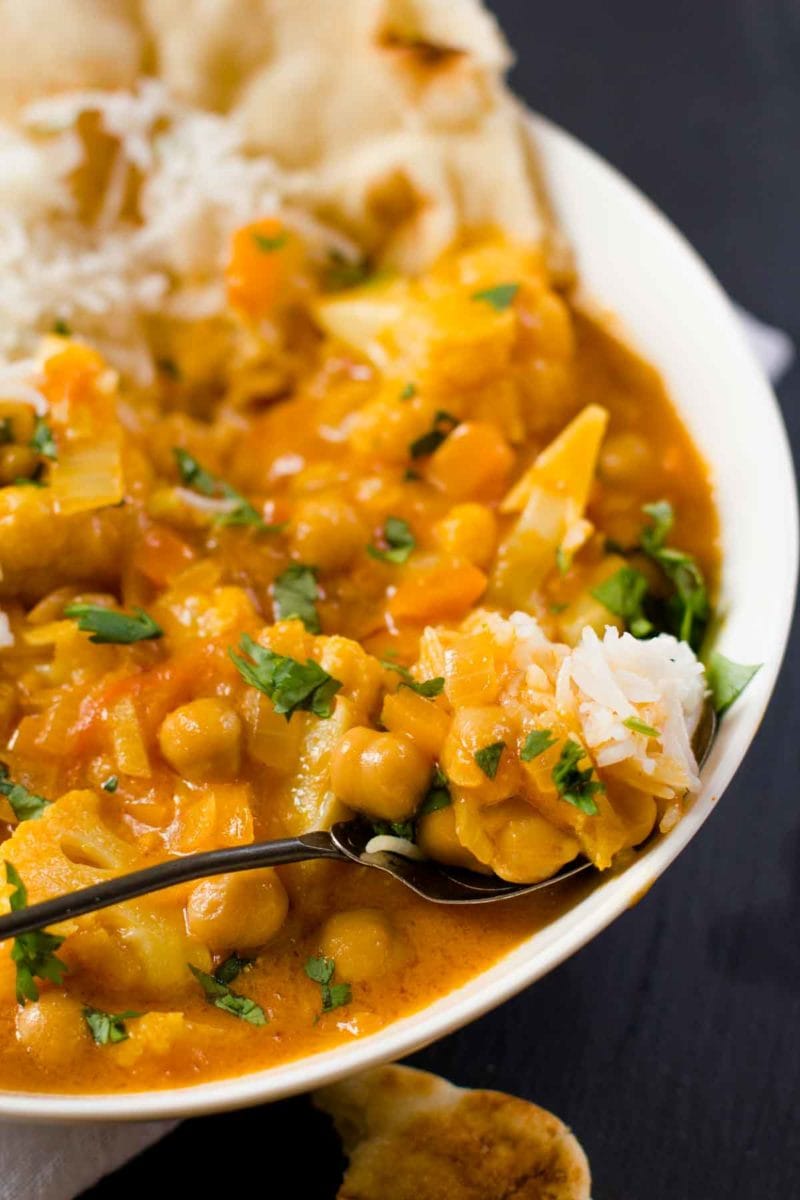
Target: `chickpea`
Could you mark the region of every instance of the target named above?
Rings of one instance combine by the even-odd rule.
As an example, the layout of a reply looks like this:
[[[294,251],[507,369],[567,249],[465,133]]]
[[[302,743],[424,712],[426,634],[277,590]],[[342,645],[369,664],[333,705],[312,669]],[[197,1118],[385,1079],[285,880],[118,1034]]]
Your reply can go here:
[[[373,818],[394,821],[405,820],[414,813],[428,786],[431,772],[431,760],[404,734],[383,733],[364,727],[355,727],[345,734],[334,750],[331,761],[331,784],[336,795],[344,804]]]
[[[345,568],[363,548],[369,539],[365,528],[353,507],[342,498],[328,493],[303,499],[296,507],[292,523],[291,536],[291,547],[294,554],[302,561],[318,567],[322,570],[335,570]]]
[[[34,450],[25,445],[1,445],[0,450],[0,485],[12,484],[18,478],[31,477],[40,460]]]
[[[613,434],[607,438],[600,455],[600,474],[611,483],[633,484],[651,474],[654,467],[652,449],[645,438],[638,434],[629,431]]]
[[[202,881],[191,891],[187,906],[187,923],[191,935],[216,953],[232,950],[246,951],[258,949],[269,941],[282,926],[288,912],[288,897],[281,881],[273,869],[265,868],[243,873],[230,874]]]
[[[485,568],[491,562],[495,549],[497,537],[497,524],[493,512],[483,504],[471,502],[456,505],[435,525],[434,532],[437,540],[443,549],[454,556],[463,558],[479,568]]]
[[[242,733],[241,720],[229,704],[219,698],[206,698],[193,701],[174,710],[165,717],[159,729],[158,740],[164,758],[181,775],[192,782],[209,778],[224,779],[234,777],[239,767]]]
[[[47,1069],[61,1070],[71,1065],[89,1044],[90,1038],[82,1016],[80,1003],[59,992],[48,992],[42,994],[37,1002],[27,1004],[17,1010],[16,1017],[17,1034],[19,1041],[31,1055],[40,1067]]]
[[[395,947],[394,938],[389,920],[383,913],[377,910],[365,908],[339,912],[328,919],[323,927],[321,939],[322,954],[335,960],[337,975],[343,980],[357,982],[385,974],[393,965]]]
[[[442,863],[475,871],[486,872],[487,868],[462,845],[457,836],[454,807],[450,806],[431,812],[421,817],[417,824],[417,844],[422,852],[428,857]]]

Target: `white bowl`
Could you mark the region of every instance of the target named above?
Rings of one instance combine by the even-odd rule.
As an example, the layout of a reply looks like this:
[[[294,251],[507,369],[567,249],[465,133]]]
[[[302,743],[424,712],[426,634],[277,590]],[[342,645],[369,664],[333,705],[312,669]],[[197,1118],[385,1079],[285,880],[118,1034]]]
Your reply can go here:
[[[685,240],[638,191],[593,153],[547,121],[534,116],[531,128],[559,217],[577,256],[583,296],[615,314],[628,341],[661,371],[671,395],[713,471],[722,526],[723,572],[720,608],[725,620],[716,645],[734,660],[764,665],[723,723],[703,773],[703,789],[681,823],[622,874],[603,883],[578,905],[463,987],[373,1035],[297,1061],[236,1078],[161,1091],[116,1095],[72,1095],[0,1094],[0,1117],[45,1121],[145,1119],[205,1113],[275,1099],[309,1089],[384,1061],[397,1059],[467,1023],[534,982],[580,948],[632,904],[682,850],[710,814],[743,757],[757,729],[774,686],[788,634],[794,601],[798,551],[796,488],[788,442],[774,395],[744,340],[736,316],[718,284]]]

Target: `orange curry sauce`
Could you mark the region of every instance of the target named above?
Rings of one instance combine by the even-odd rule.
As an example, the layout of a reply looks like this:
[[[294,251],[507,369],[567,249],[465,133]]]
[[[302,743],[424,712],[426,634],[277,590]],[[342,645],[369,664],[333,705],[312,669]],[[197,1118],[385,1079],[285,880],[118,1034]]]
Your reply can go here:
[[[310,768],[306,791],[287,791],[286,766],[319,718],[300,712],[287,722],[262,708],[229,659],[229,649],[277,619],[271,585],[292,561],[315,565],[321,632],[356,640],[369,654],[411,665],[425,625],[456,625],[486,597],[493,550],[512,518],[498,515],[499,502],[537,454],[587,403],[602,405],[611,415],[586,514],[598,532],[563,573],[554,570],[542,589],[536,613],[550,637],[559,637],[558,613],[581,589],[606,537],[630,546],[642,526],[641,505],[665,497],[675,506],[674,544],[692,552],[712,582],[717,570],[717,524],[708,474],[653,370],[551,288],[537,257],[501,246],[502,267],[458,266],[469,292],[509,278],[524,280],[506,312],[483,306],[498,335],[482,343],[448,305],[454,268],[447,266],[427,301],[442,320],[430,361],[424,346],[391,378],[313,319],[316,280],[297,249],[266,278],[258,245],[240,244],[228,275],[235,330],[197,330],[167,343],[155,387],[109,399],[95,352],[67,339],[45,366],[43,385],[59,455],[47,487],[15,486],[22,467],[0,464],[0,603],[10,617],[15,644],[0,655],[0,730],[10,777],[50,801],[72,792],[62,823],[31,821],[12,856],[32,901],[172,855],[312,828],[321,790]],[[184,911],[192,887],[175,889],[121,912],[70,924],[59,955],[68,968],[62,989],[40,981],[41,1001],[17,1006],[8,944],[0,949],[0,1087],[44,1091],[126,1091],[182,1085],[259,1069],[351,1040],[421,1008],[486,968],[574,901],[578,889],[555,889],[501,906],[455,909],[429,905],[378,872],[323,862],[280,869],[289,913],[232,987],[260,1004],[269,1022],[257,1027],[209,1004],[184,960],[211,972],[226,953],[187,936]],[[383,961],[350,978],[351,1001],[321,1016],[321,987],[304,971],[306,960],[326,950],[321,931],[333,913],[365,910],[379,923]],[[243,741],[225,770],[195,762],[188,780],[165,755],[160,732],[168,714],[200,697],[220,699],[237,711]],[[158,621],[166,636],[129,645],[94,645],[62,611],[76,601],[143,609]],[[176,474],[174,447],[182,447],[278,530],[222,523],[184,493],[193,489]],[[382,532],[389,514],[409,522],[417,547],[407,563],[384,562],[365,552],[368,544],[385,549]],[[127,1020],[127,1040],[95,1045],[81,1013],[83,1006],[148,1014]],[[97,501],[82,504],[68,475],[89,448],[102,457]],[[431,454],[409,457],[408,446],[435,426],[440,409],[460,422]],[[255,336],[268,306],[271,326],[253,360],[240,343]],[[396,691],[400,679],[386,670],[380,687]],[[224,367],[224,355],[240,355],[241,370]],[[17,825],[6,803],[4,835]],[[300,771],[314,753],[304,741]],[[98,395],[108,409],[96,424]]]

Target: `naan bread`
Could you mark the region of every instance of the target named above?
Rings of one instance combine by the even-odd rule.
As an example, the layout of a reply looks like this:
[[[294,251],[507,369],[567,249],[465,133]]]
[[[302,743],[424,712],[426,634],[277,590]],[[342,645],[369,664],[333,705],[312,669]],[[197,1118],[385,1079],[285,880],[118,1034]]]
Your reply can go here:
[[[350,1161],[337,1200],[509,1200],[588,1200],[590,1191],[589,1165],[577,1140],[558,1118],[529,1102],[498,1092],[458,1088],[435,1075],[401,1066],[381,1067],[316,1092],[314,1102],[332,1116]]]
[[[270,154],[283,168],[308,174],[302,193],[318,214],[340,224],[373,256],[404,271],[422,270],[465,229],[498,224],[519,241],[541,242],[549,238],[552,225],[537,193],[519,115],[502,82],[511,57],[493,18],[474,0],[295,0],[222,0],[214,6],[199,0],[146,0],[145,11],[157,50],[160,74],[177,94],[197,105],[226,107],[252,149]]]
[[[511,56],[493,17],[475,0],[201,0],[29,0],[0,0],[0,120],[17,121],[24,105],[55,93],[77,89],[129,89],[143,75],[157,75],[176,98],[194,107],[226,114],[250,153],[269,156],[286,172],[289,197],[353,237],[371,257],[390,267],[412,272],[424,269],[463,232],[496,225],[519,241],[547,244],[554,262],[562,265],[554,225],[538,184],[521,113],[503,82]]]
[[[0,120],[14,121],[22,106],[46,95],[73,89],[131,87],[141,69],[144,35],[136,20],[137,0],[33,0],[0,0]]]

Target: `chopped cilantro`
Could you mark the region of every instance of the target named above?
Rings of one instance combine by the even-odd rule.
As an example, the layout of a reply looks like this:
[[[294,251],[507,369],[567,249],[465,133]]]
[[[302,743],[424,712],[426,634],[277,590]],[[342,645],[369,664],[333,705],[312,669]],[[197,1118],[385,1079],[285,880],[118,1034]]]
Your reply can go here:
[[[43,797],[29,791],[22,785],[11,780],[8,769],[5,763],[0,762],[0,794],[7,798],[16,818],[20,822],[33,819],[39,819],[50,802]]]
[[[217,524],[228,526],[252,526],[263,532],[280,532],[285,526],[281,524],[267,524],[250,502],[229,484],[214,477],[190,454],[182,448],[176,446],[173,451],[183,485],[208,497],[228,500],[232,502],[230,510],[219,514],[215,519]]]
[[[253,963],[255,959],[243,957],[234,952],[217,967],[213,974],[215,979],[221,984],[228,985],[243,971]]]
[[[532,730],[527,736],[520,752],[520,759],[526,762],[531,761],[556,744],[557,739],[553,735],[551,730]]]
[[[267,1018],[262,1008],[250,998],[236,993],[224,982],[188,963],[190,970],[201,986],[209,1003],[215,1007],[255,1026],[263,1026],[267,1024]]]
[[[591,595],[615,615],[621,617],[634,636],[642,638],[653,632],[653,625],[644,614],[643,603],[648,591],[648,583],[646,577],[636,569],[626,565],[591,590]]]
[[[67,337],[71,336],[71,329],[68,323],[63,318],[57,318],[54,322],[52,328],[52,332],[57,335],[63,337]]]
[[[157,360],[157,367],[162,374],[174,382],[180,381],[182,374],[180,368],[175,360],[169,357],[162,357]]]
[[[305,664],[262,647],[246,634],[240,638],[240,648],[253,662],[248,661],[230,648],[229,655],[245,681],[265,694],[272,702],[276,712],[285,716],[288,722],[295,711],[309,711],[322,718],[332,716],[335,694],[342,688],[342,683],[330,675],[311,659],[307,659]]]
[[[101,788],[108,793],[113,793],[117,790],[119,782],[117,775],[112,775],[103,782]]]
[[[450,806],[452,801],[447,778],[437,764],[431,785],[418,810],[418,816],[423,816]]]
[[[496,776],[501,756],[506,746],[505,741],[499,741],[488,745],[478,750],[474,755],[474,760],[483,772],[489,779],[493,780]]]
[[[30,446],[42,456],[52,461],[56,461],[58,457],[58,452],[50,427],[44,419],[38,417],[30,443]]]
[[[706,671],[706,675],[715,712],[719,715],[723,714],[734,702],[760,669],[761,664],[753,665],[739,664],[729,659],[717,651],[711,654]]]
[[[443,691],[445,683],[444,677],[436,677],[420,682],[415,680],[410,671],[405,666],[386,660],[381,660],[382,666],[399,674],[402,678],[401,687],[407,687],[418,694],[426,698],[432,698],[439,695]]]
[[[276,616],[280,619],[298,618],[308,631],[315,634],[320,632],[321,626],[315,603],[319,595],[314,568],[301,564],[292,564],[277,577],[273,584],[273,594]]]
[[[399,394],[399,398],[402,402],[413,398],[417,393],[417,388],[415,382],[408,382]]]
[[[658,730],[636,717],[629,717],[623,721],[623,725],[634,732],[653,738],[660,738],[661,734]]]
[[[593,778],[593,768],[580,769],[578,764],[586,755],[585,748],[569,737],[565,742],[559,759],[552,771],[552,778],[562,799],[589,815],[596,815],[599,811],[593,796],[605,791],[604,785]]]
[[[498,312],[504,311],[511,306],[519,290],[519,283],[503,283],[493,287],[475,292],[472,296],[473,300],[484,302]]]
[[[141,1016],[139,1012],[130,1010],[117,1014],[111,1014],[89,1006],[83,1006],[82,1015],[97,1045],[116,1044],[128,1039],[129,1035],[124,1021]]]
[[[350,1003],[352,996],[350,983],[332,983],[335,970],[335,963],[333,958],[321,957],[309,957],[304,966],[307,977],[320,986],[322,1005],[322,1013],[326,1013],[346,1004]]]
[[[702,571],[693,557],[685,552],[669,547],[664,543],[675,521],[672,506],[665,500],[643,506],[643,510],[651,519],[651,524],[643,529],[640,538],[641,548],[660,568],[674,589],[674,593],[666,603],[666,623],[669,630],[696,650],[700,646],[710,614],[708,594]]]
[[[64,610],[64,615],[77,620],[79,630],[91,633],[90,642],[98,644],[131,644],[141,641],[163,637],[163,630],[149,615],[139,608],[134,608],[134,616],[97,605],[77,603],[67,606]]]
[[[386,545],[385,549],[371,545],[367,546],[367,551],[373,558],[391,563],[398,564],[405,563],[417,544],[414,535],[406,521],[397,517],[391,516],[386,519],[382,532],[382,537]]]
[[[349,259],[338,250],[332,250],[329,255],[329,259],[324,281],[327,289],[331,291],[345,290],[362,285],[373,277],[373,269],[366,260]]]
[[[27,1000],[37,1001],[40,993],[34,979],[46,980],[60,985],[67,970],[66,964],[56,957],[56,952],[63,943],[64,938],[38,930],[18,935],[14,940],[11,955],[16,967],[16,997],[19,1004],[24,1005]],[[14,888],[9,900],[11,912],[15,912],[27,907],[27,891],[15,867],[6,860],[5,865],[7,882]]]
[[[429,431],[413,441],[409,447],[410,454],[413,459],[430,456],[446,439],[459,424],[458,418],[444,410],[439,410],[435,414],[432,427]]]
[[[273,236],[268,236],[257,232],[253,232],[252,237],[254,242],[258,249],[264,253],[272,253],[284,247],[288,241],[288,234],[285,230]]]
[[[402,822],[390,822],[379,820],[371,822],[376,835],[381,835],[397,837],[413,842],[415,835],[414,819],[410,819]]]

